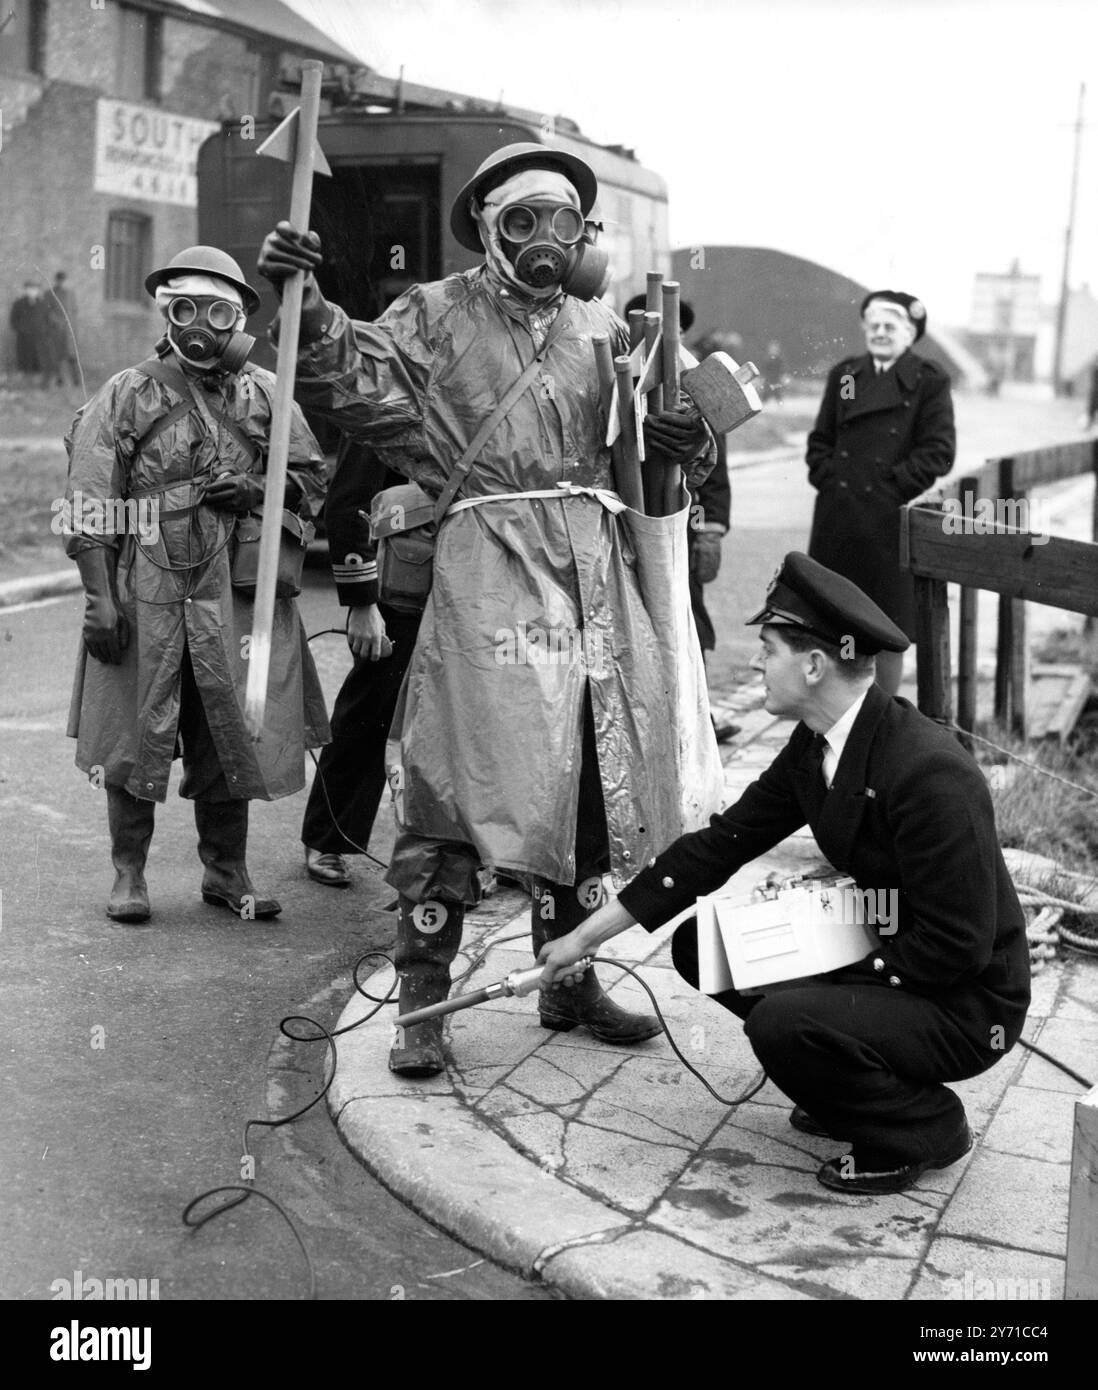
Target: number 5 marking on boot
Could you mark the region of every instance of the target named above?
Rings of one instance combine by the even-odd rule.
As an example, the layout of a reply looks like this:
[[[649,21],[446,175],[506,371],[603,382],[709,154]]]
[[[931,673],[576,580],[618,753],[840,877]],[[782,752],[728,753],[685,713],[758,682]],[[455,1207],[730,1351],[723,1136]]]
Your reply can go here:
[[[439,931],[445,925],[448,915],[447,909],[441,902],[433,901],[428,901],[415,906],[412,912],[412,920],[417,930],[423,934],[433,934]]]
[[[577,887],[576,892],[577,899],[581,906],[588,910],[594,909],[601,905],[603,894],[603,886],[601,878],[593,877],[584,881]]]

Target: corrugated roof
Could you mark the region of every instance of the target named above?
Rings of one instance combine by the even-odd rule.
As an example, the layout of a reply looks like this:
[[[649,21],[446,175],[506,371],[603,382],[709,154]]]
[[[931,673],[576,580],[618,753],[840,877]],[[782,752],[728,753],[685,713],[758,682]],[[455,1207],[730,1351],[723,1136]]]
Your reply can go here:
[[[363,65],[363,60],[351,53],[280,0],[172,0],[168,1],[175,6],[204,18],[224,21],[285,42],[317,52],[334,60],[357,66]]]

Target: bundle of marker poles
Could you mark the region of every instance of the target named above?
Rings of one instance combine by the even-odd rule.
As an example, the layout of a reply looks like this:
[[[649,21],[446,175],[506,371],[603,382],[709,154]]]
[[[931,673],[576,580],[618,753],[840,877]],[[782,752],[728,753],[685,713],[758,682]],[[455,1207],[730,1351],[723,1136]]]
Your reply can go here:
[[[612,357],[608,334],[593,334],[603,413],[610,424],[612,467],[616,490],[630,509],[654,517],[671,515],[679,508],[680,470],[646,458],[642,423],[645,415],[680,406],[680,352],[679,283],[663,280],[662,273],[647,273],[646,308],[629,314],[630,354]],[[616,409],[616,432],[610,419]],[[634,374],[640,379],[634,389]]]
[[[269,675],[276,586],[288,457],[291,417],[305,273],[300,270],[286,280],[283,291],[263,512],[244,714],[245,725],[252,740],[259,740],[263,730]],[[308,230],[314,172],[329,172],[316,140],[323,62],[305,59],[302,64],[301,103],[256,152],[286,159],[292,147],[293,175],[289,220],[296,231]]]

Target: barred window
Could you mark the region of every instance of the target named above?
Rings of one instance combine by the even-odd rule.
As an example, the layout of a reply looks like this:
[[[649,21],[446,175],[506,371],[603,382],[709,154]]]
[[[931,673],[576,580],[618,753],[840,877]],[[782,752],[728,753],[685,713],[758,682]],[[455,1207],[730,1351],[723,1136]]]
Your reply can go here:
[[[108,217],[106,270],[107,274],[106,300],[144,303],[145,299],[144,280],[151,268],[149,262],[150,254],[152,219],[145,215],[125,210],[110,212]]]

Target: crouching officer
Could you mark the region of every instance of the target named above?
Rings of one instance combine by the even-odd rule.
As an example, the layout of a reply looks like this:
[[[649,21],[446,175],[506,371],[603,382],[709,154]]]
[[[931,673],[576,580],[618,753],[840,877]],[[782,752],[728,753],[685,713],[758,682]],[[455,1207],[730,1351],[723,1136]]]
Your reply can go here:
[[[183,251],[144,282],[166,321],[166,334],[150,359],[116,374],[79,410],[66,441],[71,461],[63,520],[67,552],[79,568],[87,602],[68,733],[77,739],[76,765],[106,790],[115,880],[106,912],[118,922],[140,922],[151,915],[144,874],[157,801],[165,800],[171,763],[181,743],[184,773],[179,793],[194,801],[204,901],[249,918],[271,918],[282,910],[277,900],[257,894],[245,864],[249,800],[282,798],[304,786],[304,750],[327,742],[328,726],[320,686],[292,596],[275,599],[267,722],[262,742],[252,743],[242,720],[255,592],[235,558],[247,543],[237,522],[262,509],[274,376],[246,362],[255,340],[241,330],[260,300],[231,256],[202,245]],[[323,497],[323,461],[317,444],[296,405],[291,424],[285,506],[308,520]]]
[[[944,1083],[978,1075],[999,1060],[1020,1036],[1031,992],[1024,918],[1000,851],[988,788],[978,765],[948,732],[875,684],[875,653],[907,648],[904,633],[852,583],[802,554],[790,553],[751,624],[760,624],[761,651],[752,665],[763,674],[767,712],[800,721],[776,760],[733,806],[712,818],[708,828],[681,837],[585,923],[541,951],[545,984],[576,979],[575,963],[638,921],[650,932],[807,823],[829,862],[864,890],[896,890],[898,912],[864,960],[817,978],[747,995],[730,988],[714,1000],[745,1020],[745,1032],[768,1075],[795,1103],[789,1122],[804,1132],[851,1143],[852,1153],[825,1162],[816,1176],[824,1186],[845,1193],[890,1193],[908,1188],[925,1170],[945,1168],[965,1156],[972,1142],[962,1102]],[[681,976],[698,987],[697,925],[691,919],[675,932],[672,958]]]

